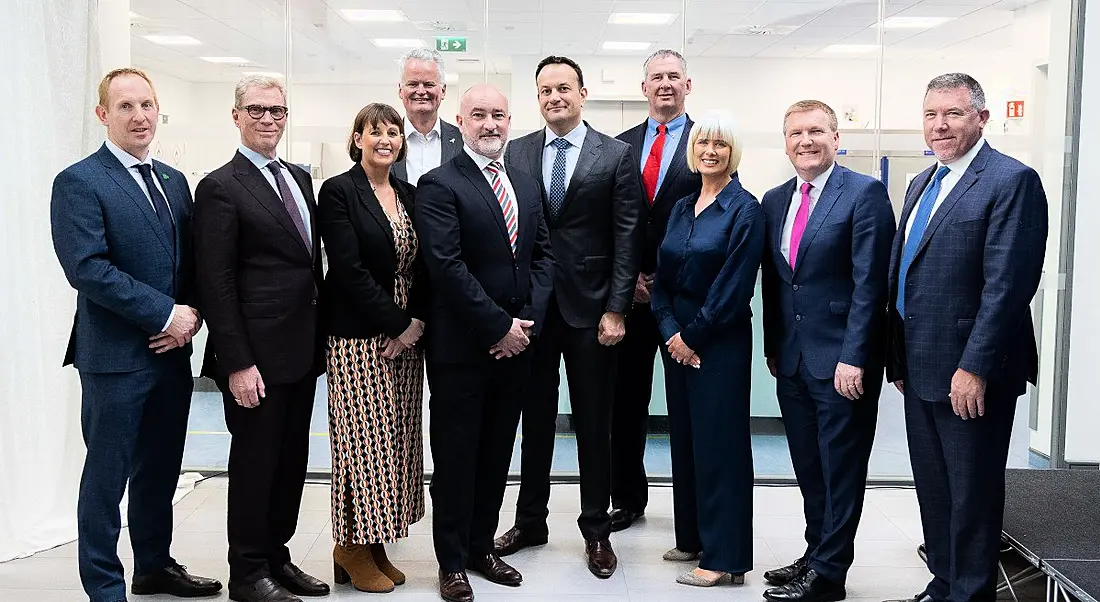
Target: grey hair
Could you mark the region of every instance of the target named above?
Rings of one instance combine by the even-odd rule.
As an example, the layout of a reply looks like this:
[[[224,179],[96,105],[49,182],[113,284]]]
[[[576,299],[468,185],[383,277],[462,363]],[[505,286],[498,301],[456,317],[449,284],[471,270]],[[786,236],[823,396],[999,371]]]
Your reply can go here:
[[[679,60],[681,64],[681,69],[684,76],[687,77],[687,62],[685,58],[681,53],[671,49],[658,49],[649,56],[644,63],[643,68],[643,80],[648,78],[648,65],[654,60],[673,57]]]
[[[411,49],[400,56],[398,60],[399,74],[399,78],[403,78],[404,69],[409,60],[418,60],[435,63],[439,74],[439,84],[445,85],[446,81],[446,76],[444,62],[441,53],[434,49],[419,47]]]
[[[277,88],[284,97],[284,103],[287,96],[285,85],[278,79],[270,76],[260,75],[246,75],[239,80],[235,88],[235,99],[234,106],[239,109],[243,107],[242,103],[245,95],[250,88],[258,88],[262,89]]]
[[[980,112],[986,108],[986,100],[984,92],[978,81],[969,75],[964,73],[947,73],[933,78],[928,84],[926,90],[926,95],[933,90],[939,90],[965,88],[969,93],[972,105],[975,110]]]

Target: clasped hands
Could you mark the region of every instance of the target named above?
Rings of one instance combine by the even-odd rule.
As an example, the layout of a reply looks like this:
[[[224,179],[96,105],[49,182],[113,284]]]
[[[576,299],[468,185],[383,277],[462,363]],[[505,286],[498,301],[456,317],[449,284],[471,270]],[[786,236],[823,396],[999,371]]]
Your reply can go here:
[[[392,339],[387,338],[383,339],[384,348],[380,355],[384,358],[391,360],[396,359],[400,354],[416,345],[424,331],[424,322],[413,317],[410,324],[403,333],[396,338]]]
[[[169,325],[163,332],[149,337],[149,347],[157,354],[161,354],[171,350],[185,346],[201,328],[202,319],[197,309],[185,305],[174,305],[172,319]]]
[[[698,369],[701,365],[701,360],[695,352],[682,341],[680,333],[676,333],[665,343],[668,348],[670,356],[678,363]]]
[[[511,327],[504,337],[490,348],[489,352],[497,360],[517,355],[523,352],[530,343],[530,338],[534,332],[534,321],[517,318],[513,318]]]

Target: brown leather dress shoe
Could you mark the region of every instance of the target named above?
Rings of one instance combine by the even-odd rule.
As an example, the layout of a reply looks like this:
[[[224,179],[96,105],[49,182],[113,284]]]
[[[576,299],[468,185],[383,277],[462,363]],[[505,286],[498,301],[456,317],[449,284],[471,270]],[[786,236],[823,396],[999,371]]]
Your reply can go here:
[[[614,573],[617,566],[617,557],[608,539],[593,541],[586,542],[586,552],[588,559],[588,568],[592,574],[600,578],[610,578]]]
[[[440,589],[440,597],[448,602],[472,602],[475,598],[467,576],[464,571],[448,573],[444,573],[441,569],[439,573]]]
[[[513,587],[519,586],[522,582],[522,576],[517,570],[503,561],[495,554],[491,553],[483,556],[468,559],[468,569],[480,574],[493,583]]]
[[[494,540],[494,551],[499,556],[507,556],[527,547],[537,546],[546,544],[548,540],[547,536],[537,537],[532,536],[526,532],[521,530],[517,527],[513,527],[504,534]]]

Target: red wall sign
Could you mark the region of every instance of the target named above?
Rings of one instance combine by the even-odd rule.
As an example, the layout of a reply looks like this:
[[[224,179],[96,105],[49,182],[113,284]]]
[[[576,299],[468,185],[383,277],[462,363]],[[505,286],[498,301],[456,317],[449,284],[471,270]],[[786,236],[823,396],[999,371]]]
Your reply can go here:
[[[1025,103],[1023,100],[1007,101],[1006,118],[1011,119],[1022,118],[1024,117]]]

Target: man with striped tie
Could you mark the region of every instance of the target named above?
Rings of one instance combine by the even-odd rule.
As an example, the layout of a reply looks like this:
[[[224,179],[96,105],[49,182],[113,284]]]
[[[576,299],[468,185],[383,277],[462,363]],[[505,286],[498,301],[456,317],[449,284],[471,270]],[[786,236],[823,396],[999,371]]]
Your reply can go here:
[[[430,488],[433,505],[433,538],[439,569],[440,597],[451,602],[471,602],[474,595],[465,571],[469,569],[500,585],[519,586],[523,577],[494,553],[493,541],[521,408],[521,396],[531,368],[530,340],[541,329],[551,291],[553,263],[538,182],[526,174],[503,167],[501,160],[511,124],[506,96],[490,84],[478,84],[463,94],[457,119],[465,149],[451,161],[420,177],[413,216],[434,295],[425,333],[427,369],[430,392],[430,445],[435,467]]]

